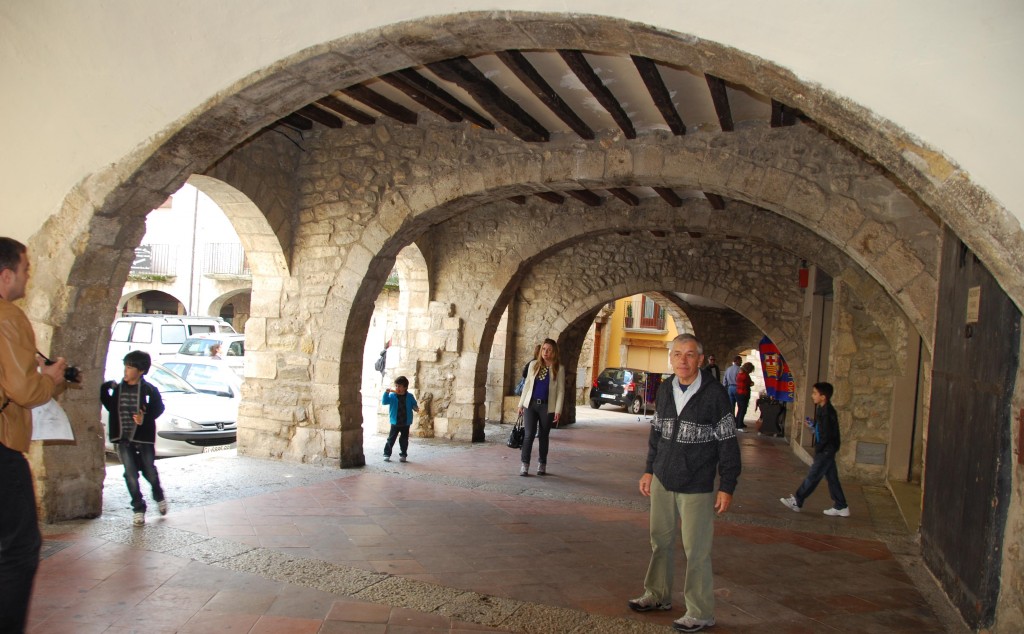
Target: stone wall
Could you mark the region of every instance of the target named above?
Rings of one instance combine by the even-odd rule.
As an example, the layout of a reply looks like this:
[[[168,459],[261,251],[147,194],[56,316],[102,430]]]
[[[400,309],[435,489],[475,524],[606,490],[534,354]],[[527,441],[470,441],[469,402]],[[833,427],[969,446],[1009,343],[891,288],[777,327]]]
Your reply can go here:
[[[675,155],[652,145],[613,145],[599,151],[548,147],[531,153],[508,137],[439,124],[410,127],[381,122],[374,126],[316,133],[301,160],[295,187],[299,193],[291,277],[280,286],[278,306],[267,306],[262,331],[266,345],[251,374],[253,398],[244,407],[248,430],[242,439],[243,449],[291,459],[361,463],[361,415],[346,390],[359,365],[373,301],[398,252],[415,239],[426,260],[428,296],[443,307],[409,315],[407,351],[421,384],[434,386],[435,431],[450,437],[472,438],[479,433],[488,408],[498,408],[495,368],[508,366],[491,349],[509,301],[543,302],[555,312],[536,321],[518,314],[514,356],[522,359],[535,340],[556,334],[599,304],[632,292],[683,290],[722,301],[771,334],[788,359],[802,359],[803,336],[795,320],[778,319],[778,311],[795,314],[798,299],[783,300],[796,278],[796,252],[841,272],[855,267],[878,242],[899,251],[890,231],[879,224],[843,252],[816,235],[769,212],[733,203],[729,213],[716,213],[701,199],[676,210],[656,199],[634,209],[612,200],[595,209],[578,204],[552,205],[533,198],[523,207],[502,199],[507,194],[528,193],[547,177],[571,178],[592,173],[590,154],[602,163],[597,173],[611,184],[623,178],[681,178],[694,153],[721,152],[743,156],[744,171],[710,158],[700,164],[701,179],[718,180],[725,191],[754,178],[770,178],[754,165],[772,155],[772,177],[788,174],[787,188],[799,186],[795,175],[848,193],[858,189],[862,197],[821,219],[826,234],[847,241],[865,229],[864,215],[909,214],[914,206],[873,171],[861,169],[849,151],[809,130],[740,132],[774,148],[778,154],[751,154],[733,142],[711,145],[707,134],[680,140],[657,137],[647,141],[678,143]],[[639,237],[625,247],[645,254],[667,229],[690,237],[676,247],[683,251],[715,241],[714,252],[700,255],[697,269],[709,272],[675,284],[666,282],[667,264],[634,261],[616,240],[624,230]],[[606,251],[567,279],[574,289],[549,283],[542,275],[521,286],[524,274],[558,267],[550,255],[571,256],[598,241]],[[811,205],[833,205],[846,199],[811,196],[783,195],[791,213],[807,218]],[[609,267],[618,281],[594,294],[590,277]],[[909,257],[928,257],[927,241],[921,237],[903,251]],[[861,285],[857,293],[885,294],[877,283]],[[756,290],[780,304],[769,309],[752,293]],[[750,341],[731,345],[754,346],[757,333],[747,325]],[[818,143],[822,151],[808,154],[805,145]],[[787,252],[759,245],[786,243]],[[496,199],[479,199],[489,188]],[[898,280],[912,285],[904,270]]]
[[[834,280],[834,293],[831,346],[829,354],[829,381],[834,384],[835,391],[832,401],[839,415],[842,443],[838,459],[843,474],[848,473],[862,479],[885,480],[886,451],[889,443],[894,373],[902,371],[897,366],[889,343],[878,328],[865,313],[863,305],[841,280]]]

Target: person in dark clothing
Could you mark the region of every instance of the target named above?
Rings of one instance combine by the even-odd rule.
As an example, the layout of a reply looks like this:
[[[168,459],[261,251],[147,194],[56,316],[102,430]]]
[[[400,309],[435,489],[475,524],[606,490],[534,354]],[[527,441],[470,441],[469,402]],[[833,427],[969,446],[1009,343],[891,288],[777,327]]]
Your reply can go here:
[[[166,515],[168,507],[155,464],[156,420],[165,410],[159,390],[143,378],[152,365],[149,353],[137,350],[128,353],[124,358],[124,377],[121,382],[109,381],[101,385],[100,399],[103,405],[108,411],[108,437],[116,446],[119,457],[124,467],[124,476],[134,512],[133,525],[140,526],[144,524],[147,507],[139,486],[139,472],[149,482],[154,499],[157,503],[160,515]]]
[[[414,396],[408,392],[409,380],[404,376],[400,376],[395,379],[394,390],[387,388],[382,398],[382,404],[389,406],[389,414],[391,427],[388,439],[384,448],[384,461],[390,461],[393,448],[397,437],[399,444],[401,462],[406,462],[408,453],[409,435],[412,422],[412,414],[419,411],[418,404]]]
[[[720,383],[722,378],[721,375],[721,371],[718,365],[717,365],[715,356],[709,354],[707,357],[707,364],[705,368],[711,375],[715,381]]]
[[[656,400],[656,412],[652,421],[646,467],[639,483],[640,494],[650,498],[650,536],[652,556],[644,583],[644,595],[627,602],[630,609],[640,612],[671,609],[674,543],[677,524],[681,524],[681,534],[686,560],[685,598],[686,614],[672,623],[676,631],[695,632],[715,625],[711,550],[715,514],[724,514],[729,508],[741,469],[740,452],[728,393],[725,388],[700,369],[703,357],[701,344],[692,334],[682,334],[672,341],[669,358],[675,377],[661,382]],[[715,491],[716,470],[719,478],[719,491]]]
[[[807,476],[794,495],[779,499],[781,503],[795,512],[800,511],[806,498],[811,495],[823,477],[827,480],[829,492],[833,502],[833,507],[825,510],[824,514],[830,516],[849,517],[850,513],[845,496],[840,483],[836,463],[836,456],[840,447],[840,431],[837,412],[830,402],[835,388],[829,382],[815,383],[812,389],[812,401],[816,404],[814,420],[807,419],[807,423],[814,431],[816,454]]]

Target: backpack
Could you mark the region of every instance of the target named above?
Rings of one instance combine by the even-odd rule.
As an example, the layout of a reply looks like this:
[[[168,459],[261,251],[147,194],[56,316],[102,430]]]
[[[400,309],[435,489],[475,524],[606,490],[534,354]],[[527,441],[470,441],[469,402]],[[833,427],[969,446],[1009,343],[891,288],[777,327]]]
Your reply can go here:
[[[385,367],[386,349],[380,353],[380,356],[374,365],[375,370],[383,374]]]

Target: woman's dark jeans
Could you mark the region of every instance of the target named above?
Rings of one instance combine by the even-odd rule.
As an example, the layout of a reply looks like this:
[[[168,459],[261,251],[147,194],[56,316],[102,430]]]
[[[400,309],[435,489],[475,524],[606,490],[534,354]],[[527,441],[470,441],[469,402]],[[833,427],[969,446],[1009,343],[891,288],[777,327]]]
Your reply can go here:
[[[540,464],[546,464],[548,451],[550,429],[553,417],[549,414],[547,401],[539,402],[534,398],[530,403],[529,407],[525,409],[523,417],[524,421],[525,435],[521,451],[521,461],[526,464],[530,463],[534,438],[538,437],[538,455]]]

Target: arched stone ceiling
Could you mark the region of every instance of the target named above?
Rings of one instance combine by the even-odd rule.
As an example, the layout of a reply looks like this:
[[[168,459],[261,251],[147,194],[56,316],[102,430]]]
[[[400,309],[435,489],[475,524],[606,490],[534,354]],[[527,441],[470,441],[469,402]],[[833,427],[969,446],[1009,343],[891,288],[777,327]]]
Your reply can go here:
[[[634,55],[655,61],[667,68],[681,68],[721,79],[751,95],[759,95],[799,111],[849,141],[885,167],[951,225],[979,253],[1018,303],[1021,296],[1021,231],[1002,210],[952,165],[895,129],[848,102],[801,83],[768,62],[707,42],[656,31],[644,26],[593,17],[574,17],[574,29],[545,28],[563,23],[564,17],[507,13],[498,24],[479,14],[437,18],[412,26],[397,25],[368,36],[337,41],[319,50],[300,54],[249,80],[248,86],[196,113],[172,136],[157,140],[149,159],[135,158],[134,177],[123,180],[122,193],[104,197],[101,191],[85,192],[108,215],[127,205],[151,206],[144,201],[148,191],[155,201],[204,164],[211,164],[237,143],[298,108],[336,90],[368,82],[383,75],[460,56],[469,57],[489,54],[496,50],[588,50],[594,41],[603,42],[599,55]],[[444,45],[420,36],[427,31],[444,35]],[[978,206],[992,223],[977,223]],[[411,39],[403,35],[410,27],[418,34]],[[507,27],[516,23],[529,26],[526,30]],[[82,203],[73,197],[68,203]]]

